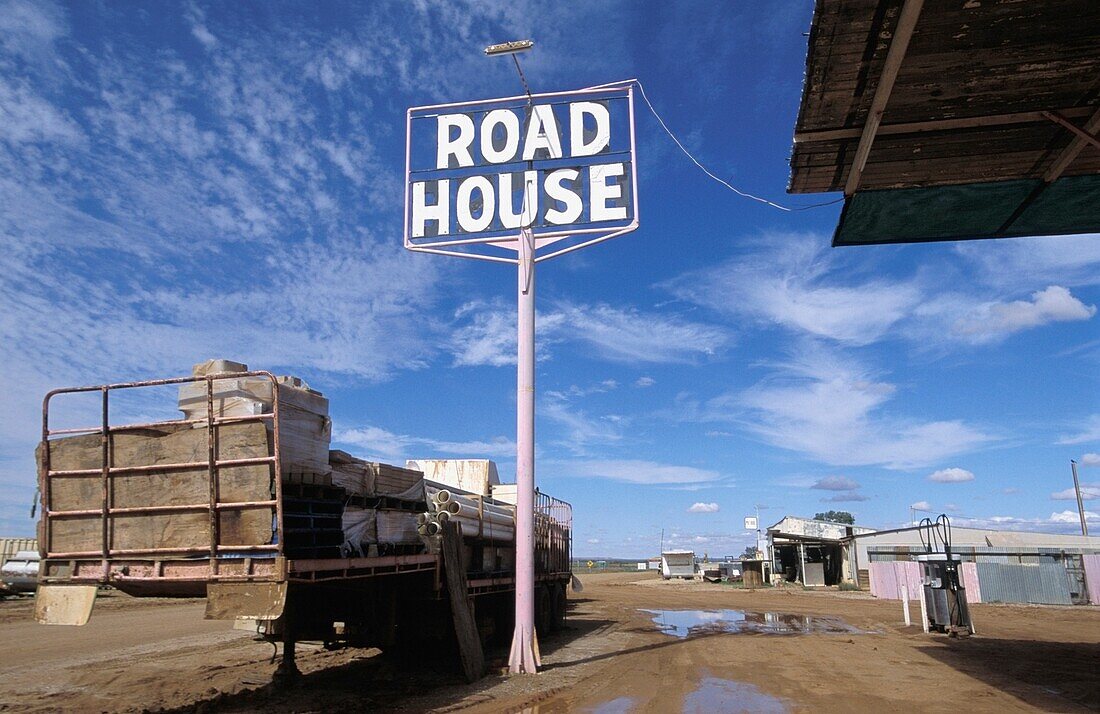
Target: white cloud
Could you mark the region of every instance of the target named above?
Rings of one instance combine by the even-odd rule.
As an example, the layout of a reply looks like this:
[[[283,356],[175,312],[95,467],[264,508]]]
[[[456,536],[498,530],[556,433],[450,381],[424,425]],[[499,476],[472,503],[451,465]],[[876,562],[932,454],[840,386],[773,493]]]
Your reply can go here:
[[[822,498],[820,502],[831,503],[862,502],[870,500],[870,496],[869,496],[854,491],[848,492],[838,493],[828,497]]]
[[[1096,453],[1087,453],[1082,455],[1078,462],[1083,467],[1089,467],[1100,466],[1100,454]]]
[[[1043,290],[1033,293],[1030,301],[1020,300],[1009,302],[989,302],[977,306],[967,314],[956,320],[952,326],[953,332],[966,340],[976,343],[985,343],[1000,340],[1016,332],[1050,323],[1090,319],[1096,312],[1096,307],[1086,305],[1072,295],[1066,287],[1052,285]]]
[[[1059,512],[1053,512],[1049,518],[1026,518],[1014,516],[999,515],[980,518],[972,518],[957,516],[952,518],[953,525],[972,528],[978,528],[998,530],[1044,532],[1080,535],[1080,524],[1078,512],[1070,510]],[[1086,521],[1091,524],[1100,524],[1100,517],[1096,512],[1086,511]]]
[[[859,488],[859,484],[850,478],[842,476],[830,476],[818,480],[810,487],[814,489],[837,491],[847,491],[854,490]]]
[[[890,413],[887,408],[895,389],[894,385],[880,381],[852,359],[811,344],[787,363],[777,365],[772,376],[743,392],[724,394],[702,405],[693,417],[703,421],[726,421],[735,423],[775,446],[806,454],[827,464],[846,466],[882,464],[889,468],[906,469],[919,467],[979,448],[994,440],[993,435],[959,420],[925,421]]]
[[[1080,515],[1077,511],[1065,510],[1064,511],[1052,513],[1049,519],[1051,523],[1060,524],[1067,524],[1079,526],[1080,522]],[[1090,522],[1100,520],[1100,514],[1095,512],[1086,510],[1085,513],[1086,522]]]
[[[618,308],[606,305],[584,305],[561,303],[549,314],[542,318],[543,328],[551,337],[586,343],[608,360],[627,363],[690,363],[698,358],[713,355],[729,341],[726,334],[718,328],[663,315]]]
[[[793,234],[768,236],[761,249],[710,268],[678,277],[666,283],[665,287],[678,297],[722,312],[746,316],[766,323],[777,324],[792,330],[849,344],[864,345],[879,339],[921,301],[921,291],[915,283],[872,278],[843,280],[839,274],[853,272],[819,235]]]
[[[931,505],[927,500],[922,500],[911,504],[910,508],[917,510],[924,511],[931,511],[932,509]]]
[[[1100,498],[1100,483],[1094,484],[1081,484],[1081,495],[1083,500],[1090,500]],[[1076,492],[1074,488],[1068,488],[1061,491],[1055,492],[1050,495],[1053,500],[1076,500]]]
[[[514,457],[516,452],[515,442],[507,438],[498,436],[491,440],[451,441],[397,434],[375,426],[369,425],[360,427],[335,430],[332,440],[337,444],[357,447],[365,451],[368,459],[375,459],[383,461],[402,462],[407,458],[425,456],[424,451],[429,451],[431,455],[440,454],[467,458]]]
[[[714,513],[719,512],[720,508],[718,504],[713,502],[696,502],[686,510],[690,513]]]
[[[1037,284],[1091,285],[1100,282],[1100,234],[1022,238],[1000,241],[967,241],[956,243],[955,250],[975,267],[980,280],[990,285],[1021,289]]]
[[[928,476],[928,480],[941,483],[953,483],[964,482],[974,480],[975,476],[972,472],[961,468],[954,467],[935,471]]]
[[[1100,441],[1100,414],[1092,414],[1084,420],[1078,432],[1060,437],[1058,441],[1059,444],[1080,444]]]
[[[500,366],[515,365],[517,357],[517,333],[515,308],[505,308],[502,303],[487,305],[483,303],[466,303],[456,313],[456,318],[461,319],[469,316],[469,322],[453,329],[450,339],[455,366]]]
[[[594,349],[598,355],[609,361],[627,363],[690,363],[699,358],[713,355],[729,341],[719,328],[663,315],[601,305],[586,305],[560,303],[550,310],[538,312],[537,319],[539,359],[547,359],[552,345],[564,342],[579,343]],[[456,365],[469,366],[483,365],[503,366],[516,364],[516,328],[514,307],[506,307],[501,300],[491,303],[475,301],[465,305],[457,312],[451,347]]]
[[[656,384],[656,380],[651,377],[647,376],[642,376],[637,379],[634,383],[636,387],[643,388],[652,386]]]
[[[638,484],[663,485],[713,482],[721,479],[721,474],[715,471],[686,466],[666,464],[643,460],[603,460],[597,459],[561,463],[553,466],[556,472],[565,477],[593,477]]]
[[[622,420],[612,416],[592,417],[582,410],[575,409],[561,393],[549,392],[544,394],[537,407],[539,417],[553,422],[561,429],[562,437],[556,441],[576,452],[583,452],[587,446],[594,444],[605,444],[617,442],[622,438],[624,424]]]

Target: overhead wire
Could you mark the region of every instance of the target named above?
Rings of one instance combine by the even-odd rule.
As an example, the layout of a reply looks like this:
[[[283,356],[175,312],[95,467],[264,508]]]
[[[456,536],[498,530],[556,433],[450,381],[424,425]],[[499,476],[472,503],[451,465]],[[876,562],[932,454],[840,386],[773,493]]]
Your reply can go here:
[[[636,84],[645,103],[662,128],[685,155],[706,175],[739,196],[762,203],[785,212],[796,212],[835,204],[844,200],[843,196],[833,200],[805,206],[793,207],[785,206],[765,198],[743,191],[716,175],[700,162],[684,145],[670,129],[650,101],[640,80],[635,79],[632,83]]]

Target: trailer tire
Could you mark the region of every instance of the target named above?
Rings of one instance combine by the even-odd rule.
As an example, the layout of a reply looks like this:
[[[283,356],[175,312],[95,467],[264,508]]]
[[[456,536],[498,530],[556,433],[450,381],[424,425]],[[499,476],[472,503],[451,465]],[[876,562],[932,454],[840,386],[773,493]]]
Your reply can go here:
[[[537,632],[542,635],[548,635],[552,630],[553,621],[552,602],[552,597],[550,588],[545,585],[541,585],[536,588],[535,607],[535,623]]]
[[[552,630],[559,631],[566,628],[567,605],[566,586],[559,582],[552,585]]]

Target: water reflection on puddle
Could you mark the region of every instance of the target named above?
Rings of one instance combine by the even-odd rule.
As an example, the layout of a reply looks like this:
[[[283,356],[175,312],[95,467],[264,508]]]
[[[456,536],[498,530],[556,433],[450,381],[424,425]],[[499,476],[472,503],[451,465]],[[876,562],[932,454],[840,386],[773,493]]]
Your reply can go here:
[[[710,677],[703,679],[696,690],[685,697],[683,709],[684,714],[711,713],[720,712],[733,714],[743,712],[767,714],[781,714],[789,710],[782,699],[765,694],[751,684]]]
[[[601,704],[593,708],[585,709],[586,714],[628,714],[633,710],[635,702],[633,698],[629,697],[620,697],[615,699]]]
[[[658,610],[644,609],[640,611],[653,614],[653,622],[659,626],[664,633],[680,638],[721,632],[732,633],[795,634],[823,633],[830,634],[861,634],[865,632],[848,624],[839,618],[828,616],[810,616],[797,614],[732,610]]]

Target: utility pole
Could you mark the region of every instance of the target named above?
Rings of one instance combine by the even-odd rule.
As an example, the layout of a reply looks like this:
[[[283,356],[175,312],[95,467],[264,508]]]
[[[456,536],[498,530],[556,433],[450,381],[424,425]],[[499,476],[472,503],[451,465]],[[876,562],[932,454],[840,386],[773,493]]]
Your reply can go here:
[[[1071,459],[1071,466],[1079,514],[1082,535],[1088,536],[1088,531],[1083,501],[1078,477],[1076,461]]]

